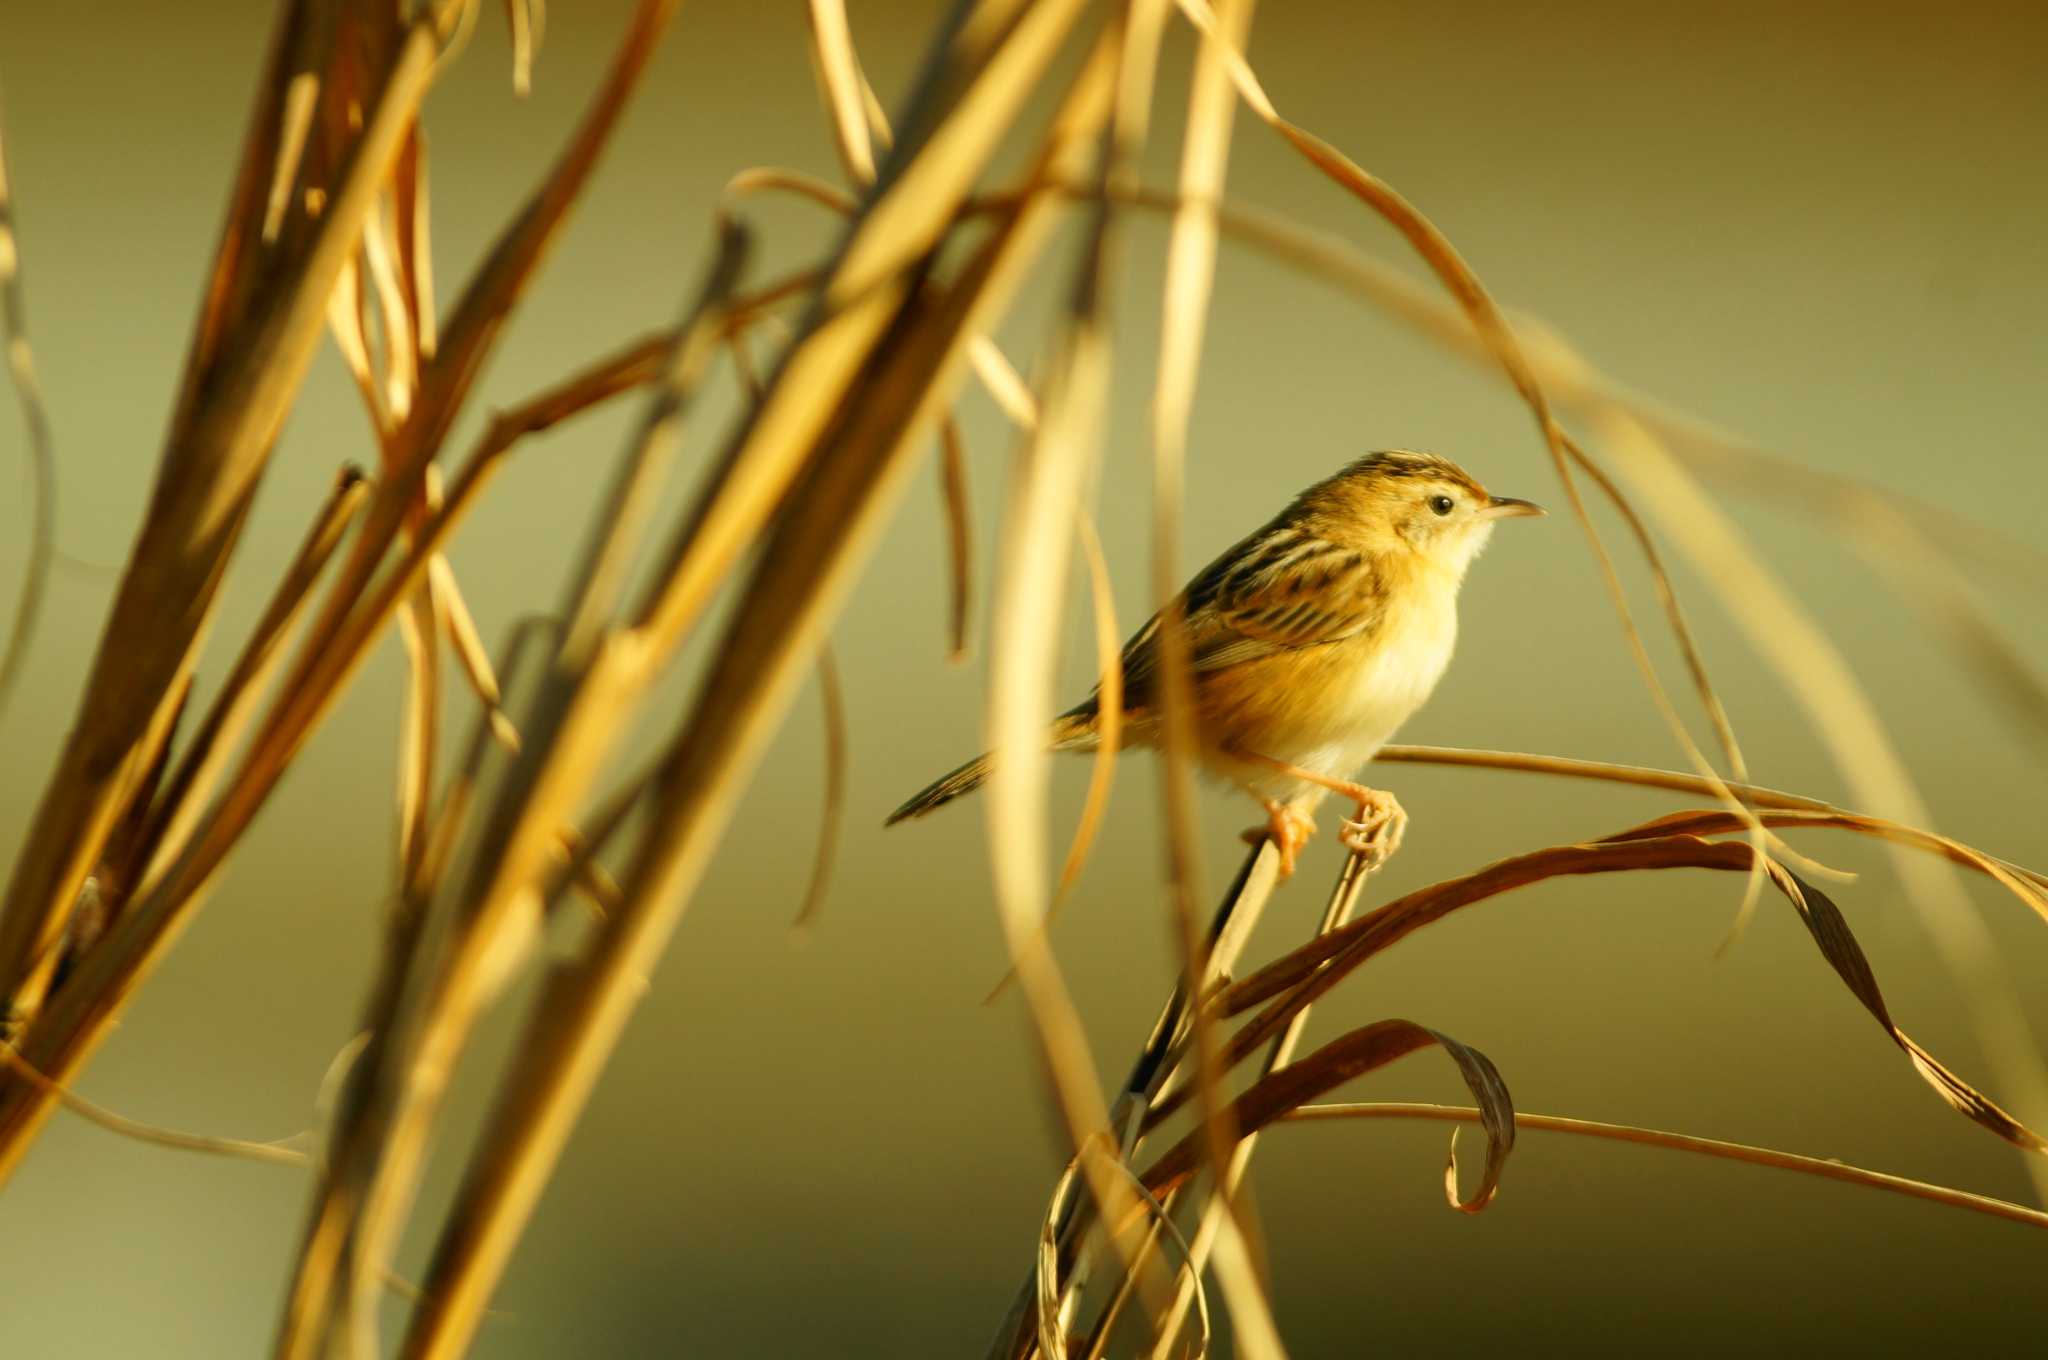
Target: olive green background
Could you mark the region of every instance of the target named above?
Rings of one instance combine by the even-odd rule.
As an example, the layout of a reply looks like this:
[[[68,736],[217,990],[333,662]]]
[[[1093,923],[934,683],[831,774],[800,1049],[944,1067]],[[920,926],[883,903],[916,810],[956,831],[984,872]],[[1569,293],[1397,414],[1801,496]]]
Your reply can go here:
[[[1905,491],[2035,543],[2048,508],[2048,250],[2048,25],[2028,6],[1274,4],[1260,17],[1251,53],[1276,101],[1430,211],[1504,300],[1545,317],[1621,378],[1810,463]],[[949,1356],[977,1353],[1011,1298],[1060,1159],[1017,1001],[979,1004],[1003,968],[978,805],[884,834],[880,814],[977,744],[983,667],[944,664],[942,528],[931,472],[921,473],[836,634],[852,725],[851,812],[826,917],[805,943],[788,934],[817,827],[822,738],[814,698],[796,708],[576,1135],[476,1346],[483,1356]],[[1295,1354],[2010,1349],[2041,1333],[2043,1237],[2017,1225],[1758,1169],[1527,1133],[1491,1211],[1466,1219],[1441,1203],[1442,1127],[1375,1124],[1280,1131],[1255,1164],[1279,1317]],[[1314,1032],[1400,1015],[1455,1034],[1497,1060],[1522,1107],[1756,1141],[2024,1199],[2017,1156],[1947,1111],[1846,994],[1778,903],[1718,962],[1741,883],[1685,873],[1556,884],[1467,911],[1401,946],[1320,1008]],[[32,327],[60,443],[60,568],[31,667],[0,725],[0,821],[9,857],[54,755],[147,490],[270,18],[248,3],[12,7],[0,20],[0,72]],[[188,933],[78,1085],[134,1118],[255,1138],[304,1127],[321,1071],[355,1025],[391,880],[398,648],[389,641],[297,765]],[[60,1115],[0,1197],[0,1347],[22,1356],[256,1355],[272,1329],[308,1193],[303,1173],[141,1147]],[[1191,568],[1338,463],[1378,445],[1442,449],[1503,494],[1560,497],[1530,422],[1505,385],[1320,286],[1226,246],[1195,415],[1186,528]],[[754,163],[835,173],[808,66],[800,5],[687,4],[606,164],[482,386],[500,406],[671,316],[700,271],[716,187]],[[1557,517],[1506,526],[1467,586],[1461,656],[1409,739],[1679,764],[1634,672],[1578,529]],[[1987,700],[1963,665],[1816,523],[1752,498],[1731,501],[1741,521],[1851,657],[1946,830],[2013,859],[2044,862],[2042,737]],[[554,7],[532,99],[514,102],[497,6],[428,106],[443,301],[552,154],[626,12],[610,1]],[[1055,938],[1105,1074],[1121,1073],[1171,980],[1150,760],[1127,759],[1105,838]],[[452,551],[487,636],[554,601],[631,402],[523,448]],[[1377,897],[1523,849],[1607,832],[1680,804],[1662,796],[1483,773],[1387,767],[1415,822]],[[327,346],[279,446],[201,672],[215,682],[338,463],[372,456],[354,395]],[[1141,217],[1122,239],[1118,371],[1100,507],[1126,629],[1148,600],[1144,440],[1163,235]],[[1880,854],[1837,836],[1809,847],[1865,878],[1839,893],[1903,1024],[1967,1075],[1991,1083],[1960,1004]],[[1696,577],[1681,581],[1761,783],[1848,796],[1805,722]],[[1240,125],[1230,191],[1408,264],[1399,241],[1257,125]],[[855,36],[887,102],[903,91],[937,6],[853,4]],[[968,393],[982,610],[1011,438],[984,395]],[[2048,1015],[2041,922],[1973,885],[2034,1016]],[[1326,832],[1271,912],[1261,956],[1309,930],[1339,856]],[[831,224],[807,205],[762,205],[768,267],[797,264],[829,244]],[[1420,1054],[1356,1087],[1357,1098],[1459,1098],[1448,1063]],[[471,1129],[526,997],[495,1016],[454,1103],[453,1130]],[[1209,888],[1221,886],[1252,808],[1215,789],[1203,799]],[[2034,661],[2048,662],[2038,581],[1986,590]],[[1174,31],[1151,176],[1169,177],[1191,43]],[[1065,278],[1063,256],[1032,285],[1005,342],[1027,363]],[[9,470],[0,587],[11,601],[27,536]],[[1066,678],[1086,683],[1087,612],[1077,592]],[[1054,817],[1070,823],[1086,771],[1061,766]],[[693,469],[732,409],[722,398],[695,429]],[[446,1141],[422,1208],[429,1218],[451,1190]],[[0,431],[8,463],[23,442],[10,409]],[[400,1265],[417,1275],[431,1240],[419,1233]]]

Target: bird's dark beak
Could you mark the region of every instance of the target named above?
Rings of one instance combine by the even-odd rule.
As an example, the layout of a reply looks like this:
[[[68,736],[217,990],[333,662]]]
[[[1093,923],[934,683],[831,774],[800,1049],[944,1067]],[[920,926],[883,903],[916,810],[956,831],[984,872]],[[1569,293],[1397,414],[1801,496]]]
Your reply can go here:
[[[1485,518],[1494,519],[1516,517],[1542,516],[1547,513],[1542,507],[1529,501],[1517,498],[1491,496],[1486,508],[1482,513]]]

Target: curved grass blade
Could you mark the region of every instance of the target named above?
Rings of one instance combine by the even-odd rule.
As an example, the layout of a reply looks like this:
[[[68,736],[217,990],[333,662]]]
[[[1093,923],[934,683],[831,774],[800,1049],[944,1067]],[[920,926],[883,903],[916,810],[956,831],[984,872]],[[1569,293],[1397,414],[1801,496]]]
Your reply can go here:
[[[1843,1162],[1644,1127],[1517,1111],[1514,1116],[1518,1129],[1563,1133],[1692,1153],[1823,1178],[1975,1212],[2037,1228],[2048,1229],[2048,1213],[1984,1195],[1860,1168]],[[1419,1102],[1372,1102],[1304,1105],[1286,1114],[1280,1122],[1302,1123],[1357,1120],[1404,1119],[1477,1123],[1483,1113],[1480,1109]]]
[[[1496,1195],[1505,1161],[1515,1143],[1515,1117],[1509,1092],[1496,1067],[1482,1053],[1446,1035],[1407,1020],[1388,1019],[1351,1031],[1254,1084],[1233,1102],[1228,1113],[1241,1134],[1258,1131],[1331,1090],[1417,1050],[1435,1044],[1452,1058],[1478,1105],[1487,1139],[1486,1157],[1477,1182],[1468,1196],[1458,1194],[1454,1142],[1451,1165],[1446,1172],[1447,1197],[1454,1208],[1470,1214],[1484,1209]],[[1162,1194],[1190,1179],[1201,1166],[1198,1130],[1180,1140],[1145,1171],[1142,1182],[1156,1194]],[[1147,1123],[1154,1126],[1175,1108],[1167,1104],[1147,1115]]]
[[[55,448],[47,407],[43,398],[28,337],[26,302],[21,280],[19,236],[15,226],[14,199],[6,164],[4,125],[0,127],[0,341],[5,345],[7,366],[28,433],[29,507],[30,527],[29,550],[12,623],[0,659],[0,711],[4,711],[8,697],[26,659],[40,613],[55,549]]]
[[[808,931],[816,922],[826,899],[845,818],[848,755],[847,720],[838,668],[831,645],[827,641],[819,646],[816,668],[824,725],[826,757],[823,808],[810,878],[799,911],[791,926],[798,932]]]

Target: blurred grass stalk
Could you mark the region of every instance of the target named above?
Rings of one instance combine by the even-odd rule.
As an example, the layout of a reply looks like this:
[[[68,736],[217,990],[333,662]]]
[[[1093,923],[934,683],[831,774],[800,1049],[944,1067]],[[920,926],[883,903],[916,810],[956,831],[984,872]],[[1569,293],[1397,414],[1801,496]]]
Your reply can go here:
[[[1700,469],[1726,467],[1833,507],[1841,530],[1900,514],[1877,493],[1812,478],[1618,389],[1537,325],[1509,319],[1447,240],[1392,188],[1278,113],[1243,56],[1251,0],[962,0],[943,22],[895,127],[867,83],[841,0],[810,0],[812,57],[847,189],[774,167],[742,171],[717,205],[715,255],[677,325],[622,346],[493,419],[452,479],[440,460],[502,331],[587,182],[677,6],[639,0],[578,126],[439,323],[419,101],[477,6],[284,0],[149,509],[108,617],[76,717],[0,906],[0,973],[14,1054],[0,1080],[0,1176],[7,1175],[389,624],[406,642],[408,700],[400,734],[400,889],[325,1147],[276,1350],[293,1358],[376,1351],[376,1306],[412,1206],[446,1087],[474,1028],[572,889],[597,898],[602,915],[546,978],[444,1223],[400,1353],[446,1357],[464,1351],[577,1117],[922,448],[942,446],[954,581],[947,634],[963,648],[968,600],[965,453],[949,404],[972,375],[1020,427],[992,617],[989,823],[1001,923],[1073,1159],[1042,1225],[1039,1256],[991,1353],[1103,1354],[1129,1300],[1142,1304],[1153,1355],[1173,1354],[1212,1262],[1243,1355],[1283,1354],[1241,1185],[1257,1132],[1341,1083],[1425,1045],[1443,1047],[1473,1090],[1489,1145],[1477,1189],[1450,1202],[1473,1211],[1491,1199],[1516,1126],[1505,1083],[1479,1051],[1409,1020],[1383,1019],[1295,1057],[1313,1001],[1405,934],[1496,894],[1562,875],[1694,867],[1736,872],[1797,910],[1829,965],[1934,1088],[1970,1119],[2035,1154],[2045,1145],[1897,1029],[1840,911],[1795,875],[1780,830],[1831,827],[1886,840],[1938,931],[2002,1078],[2039,1109],[2039,1061],[1948,864],[1975,872],[2048,917],[2048,879],[1933,833],[1852,673],[1697,486]],[[1692,768],[1679,774],[1507,753],[1390,750],[1387,755],[1681,790],[1711,803],[1589,844],[1533,851],[1356,915],[1367,875],[1347,864],[1314,939],[1246,978],[1229,981],[1277,878],[1272,848],[1254,848],[1205,933],[1188,769],[1195,742],[1185,674],[1166,665],[1166,879],[1184,978],[1111,1108],[1046,934],[1051,902],[1074,879],[1109,785],[1104,760],[1057,888],[1050,877],[1045,731],[1065,587],[1109,396],[1118,216],[1130,207],[1173,214],[1152,419],[1154,590],[1172,656],[1186,440],[1219,237],[1259,247],[1371,300],[1510,377],[1580,516],[1647,684]],[[443,547],[519,439],[642,387],[649,391],[555,618],[522,624],[496,663],[485,652]],[[184,751],[171,752],[216,594],[324,318],[362,395],[378,457],[374,476],[344,472]],[[1808,711],[1874,816],[1753,787],[1645,518],[1555,413],[1588,416],[1662,526],[1708,574]],[[1409,241],[1446,291],[1442,303],[1375,263],[1222,199],[1237,103]],[[725,354],[752,395],[646,580],[631,579],[691,405]],[[1065,208],[1087,211],[1064,315],[1034,389],[989,340]],[[2001,700],[2040,720],[2048,692],[1968,598],[1947,542],[1915,531],[1911,552],[1942,569],[1914,600],[1964,645]],[[1710,758],[1663,687],[1577,479],[1604,495],[1638,546],[1719,753]],[[736,603],[693,697],[651,768],[600,800],[620,738],[720,592]],[[793,191],[847,217],[841,242],[821,266],[747,288],[746,196]],[[1166,194],[1137,184],[1165,27],[1176,10],[1201,33],[1177,187]],[[480,707],[463,759],[437,778],[446,644]],[[751,366],[748,329],[784,303],[802,304],[764,377]],[[526,0],[509,0],[517,88],[530,79],[540,27]],[[1114,693],[1115,639],[1095,553],[1105,690]],[[1139,1147],[1185,1111],[1183,1137],[1140,1172]],[[536,671],[516,721],[502,706],[499,675]],[[998,156],[1022,143],[1027,169],[1009,186],[985,188]],[[1191,1237],[1171,1216],[1197,1205]]]

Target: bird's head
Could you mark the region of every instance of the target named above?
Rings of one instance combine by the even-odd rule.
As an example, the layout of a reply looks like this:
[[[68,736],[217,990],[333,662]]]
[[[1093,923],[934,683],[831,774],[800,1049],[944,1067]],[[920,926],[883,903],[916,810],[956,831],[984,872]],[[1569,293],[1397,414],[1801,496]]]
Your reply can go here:
[[[1382,550],[1412,553],[1460,578],[1490,538],[1494,524],[1505,518],[1544,515],[1544,509],[1526,500],[1494,496],[1454,462],[1434,454],[1395,450],[1376,452],[1354,462],[1328,484],[1346,500],[1349,515],[1372,544]]]

